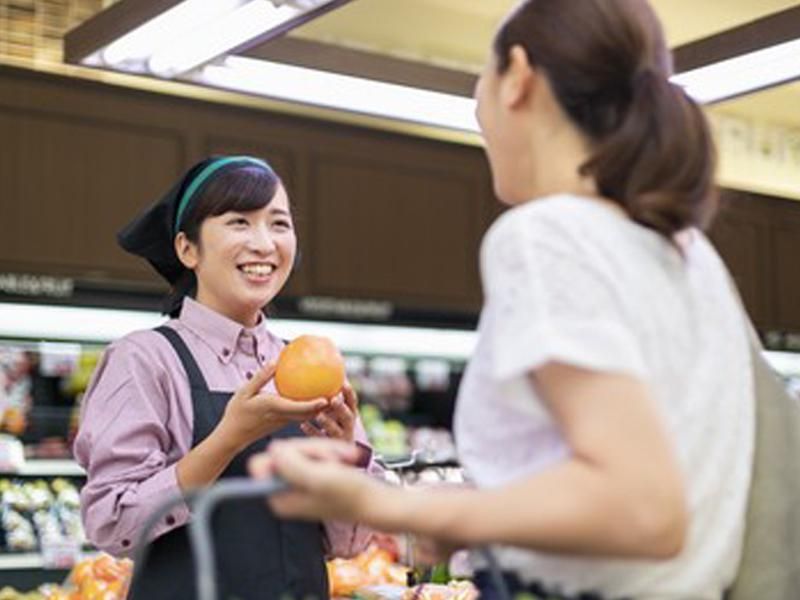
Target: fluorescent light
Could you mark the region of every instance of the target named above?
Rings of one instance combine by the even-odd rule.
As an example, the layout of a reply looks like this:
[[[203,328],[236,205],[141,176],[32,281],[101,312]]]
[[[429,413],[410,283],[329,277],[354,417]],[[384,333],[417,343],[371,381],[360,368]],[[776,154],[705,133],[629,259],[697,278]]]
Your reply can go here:
[[[103,48],[84,58],[82,63],[97,66],[103,65],[136,73],[151,73],[161,77],[172,77],[189,71],[217,57],[225,54],[271,31],[278,31],[308,12],[319,10],[337,0],[183,0],[168,10],[151,19]]]
[[[303,11],[288,4],[276,7],[271,2],[263,0],[254,0],[217,20],[209,22],[195,29],[178,44],[172,43],[154,53],[148,63],[149,70],[160,77],[171,77],[188,71],[197,66],[226,53],[238,46],[300,15]]]
[[[466,360],[472,354],[476,341],[476,334],[472,331],[449,330],[428,328],[362,324],[355,324],[294,320],[270,319],[270,328],[275,334],[289,340],[303,334],[323,335],[331,338],[343,351],[359,354],[385,354]]]
[[[675,75],[671,78],[672,82],[683,87],[687,93],[700,103],[714,102],[789,81],[800,77],[800,39],[798,39],[749,53]]]
[[[229,56],[219,64],[209,64],[188,79],[198,83],[290,101],[384,117],[473,132],[479,131],[475,115],[475,101],[471,98],[361,78],[238,56]]]
[[[189,38],[189,32],[198,27],[215,22],[225,15],[247,3],[250,0],[185,0],[114,41],[100,52],[100,58],[108,66],[121,68],[126,65],[130,67],[140,67],[145,64],[148,58],[160,49],[175,44],[177,40]]]
[[[270,319],[270,330],[276,335],[285,339],[292,339],[303,334],[323,335],[331,338],[343,351],[358,354],[382,354],[465,360],[472,354],[477,335],[472,331],[365,324],[353,324],[287,319]],[[0,303],[0,338],[19,338],[33,340],[69,341],[95,343],[108,343],[133,331],[153,328],[165,322],[166,318],[157,312],[9,303]]]
[[[164,318],[156,313],[139,311],[53,306],[26,304],[0,303],[0,337],[14,337],[38,340],[63,340],[93,342],[109,342],[135,330],[152,328],[164,322]]]

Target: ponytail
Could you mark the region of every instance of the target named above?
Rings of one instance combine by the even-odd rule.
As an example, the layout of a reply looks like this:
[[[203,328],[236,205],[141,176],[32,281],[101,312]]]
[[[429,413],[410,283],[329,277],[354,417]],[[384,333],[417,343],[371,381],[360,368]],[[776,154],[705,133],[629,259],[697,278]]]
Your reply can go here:
[[[717,199],[713,184],[716,158],[709,127],[701,110],[681,89],[669,82],[672,63],[659,21],[647,0],[523,0],[501,26],[495,38],[494,49],[499,72],[507,70],[511,49],[517,45],[524,49],[530,63],[539,67],[545,72],[559,103],[571,120],[591,143],[593,154],[581,168],[581,173],[593,177],[600,193],[623,207],[632,219],[672,240],[675,233],[690,226],[707,227],[716,211]]]
[[[620,203],[632,219],[670,238],[677,232],[690,226],[705,228],[709,225],[716,211],[718,200],[714,189],[715,151],[707,121],[697,104],[680,88],[669,82],[662,74],[646,69],[634,78],[629,106],[622,112],[620,124],[597,143],[593,156],[582,166],[581,173],[593,176],[602,195]]]

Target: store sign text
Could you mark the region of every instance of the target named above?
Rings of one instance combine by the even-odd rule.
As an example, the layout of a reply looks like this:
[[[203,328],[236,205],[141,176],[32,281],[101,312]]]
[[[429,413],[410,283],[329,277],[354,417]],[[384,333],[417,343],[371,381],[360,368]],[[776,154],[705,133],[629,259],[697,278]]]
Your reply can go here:
[[[61,278],[28,274],[6,273],[0,273],[0,292],[8,295],[63,298],[72,296],[74,289],[74,280],[69,278]]]

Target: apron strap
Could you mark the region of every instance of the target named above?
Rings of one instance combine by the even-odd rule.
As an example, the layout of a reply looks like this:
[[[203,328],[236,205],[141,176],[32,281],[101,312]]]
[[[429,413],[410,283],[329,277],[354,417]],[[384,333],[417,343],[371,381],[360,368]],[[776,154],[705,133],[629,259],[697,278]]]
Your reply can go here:
[[[188,348],[185,342],[175,330],[167,326],[163,325],[154,330],[164,336],[174,348],[179,357],[188,377],[190,385],[193,389],[199,389],[208,390],[208,387],[200,369],[192,354]]]

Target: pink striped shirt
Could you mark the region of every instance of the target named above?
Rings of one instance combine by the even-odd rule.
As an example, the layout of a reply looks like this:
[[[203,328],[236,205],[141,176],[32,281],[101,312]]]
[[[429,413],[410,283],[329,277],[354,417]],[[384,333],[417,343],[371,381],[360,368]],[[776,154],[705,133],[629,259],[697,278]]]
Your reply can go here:
[[[192,447],[193,409],[189,383],[177,353],[162,335],[150,329],[132,333],[113,343],[106,349],[83,399],[80,428],[74,444],[74,453],[78,462],[87,472],[87,481],[81,492],[81,506],[83,521],[89,540],[97,547],[114,555],[129,554],[138,540],[139,531],[145,520],[164,499],[182,494],[176,476],[176,464]],[[210,389],[216,391],[235,391],[259,369],[277,357],[285,342],[269,332],[267,319],[248,329],[187,297],[179,318],[166,323],[179,333],[196,360]],[[361,550],[369,540],[371,532],[367,528],[329,521],[325,525],[331,555],[349,556]],[[184,524],[191,518],[189,508],[183,503],[153,529],[152,539]],[[356,425],[356,440],[366,446],[367,438],[359,418]],[[381,469],[371,461],[367,469],[376,473]],[[265,389],[275,391],[271,380]]]

